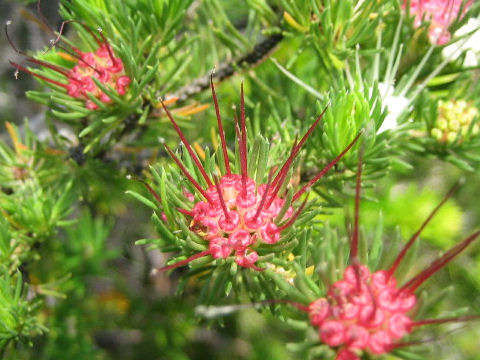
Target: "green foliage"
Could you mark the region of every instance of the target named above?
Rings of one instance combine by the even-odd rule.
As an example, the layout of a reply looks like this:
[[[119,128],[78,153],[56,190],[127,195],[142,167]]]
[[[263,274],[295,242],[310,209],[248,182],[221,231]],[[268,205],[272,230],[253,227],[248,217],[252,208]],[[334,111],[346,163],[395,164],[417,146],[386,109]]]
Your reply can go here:
[[[386,190],[383,196],[379,197],[377,202],[364,202],[362,205],[362,214],[368,227],[372,226],[376,223],[379,210],[383,214],[385,226],[392,229],[398,226],[404,239],[412,235],[420,225],[421,219],[425,219],[429,213],[440,201],[440,197],[431,190],[425,189],[420,190],[412,185],[404,188],[400,185]],[[455,241],[461,233],[462,223],[462,215],[457,205],[453,202],[448,202],[432,221],[428,228],[422,234],[422,238],[440,248],[446,249],[453,245]]]
[[[23,277],[18,268],[25,255],[29,251],[25,244],[20,241],[11,232],[6,221],[0,217],[0,329],[0,349],[4,350],[7,346],[19,341],[28,343],[32,337],[37,336],[48,330],[41,323],[37,317],[37,313],[40,305],[38,299],[28,299],[27,295],[30,287],[24,284]]]
[[[0,276],[0,347],[4,348],[7,345],[12,341],[29,341],[30,338],[46,331],[46,328],[40,325],[35,317],[35,313],[39,305],[26,300],[26,292],[23,283],[21,273],[16,273],[15,276],[10,276],[5,270]]]

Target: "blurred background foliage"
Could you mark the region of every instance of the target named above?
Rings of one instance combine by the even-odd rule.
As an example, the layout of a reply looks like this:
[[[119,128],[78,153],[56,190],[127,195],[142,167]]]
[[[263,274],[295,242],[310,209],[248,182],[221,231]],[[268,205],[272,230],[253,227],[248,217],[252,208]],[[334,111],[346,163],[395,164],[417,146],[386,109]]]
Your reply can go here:
[[[16,80],[10,60],[21,63],[25,58],[14,52],[4,35],[0,44],[0,218],[0,355],[6,359],[305,359],[323,351],[304,344],[319,338],[303,325],[306,320],[285,307],[260,310],[246,309],[212,321],[194,313],[201,281],[191,278],[181,297],[175,292],[183,270],[176,270],[171,277],[150,270],[163,266],[169,255],[134,244],[137,239],[159,238],[150,220],[151,210],[124,193],[128,190],[150,196],[140,183],[125,179],[129,173],[151,182],[150,164],[171,164],[161,144],[177,147],[179,141],[160,106],[160,98],[170,99],[170,108],[189,139],[212,148],[216,120],[207,81],[212,70],[230,146],[234,141],[233,115],[238,108],[240,82],[244,83],[250,134],[266,136],[276,154],[287,154],[296,137],[302,135],[328,103],[328,109],[322,122],[302,152],[299,181],[306,182],[365,128],[365,170],[361,215],[362,235],[368,243],[381,236],[383,255],[400,246],[417,228],[454,182],[463,177],[465,182],[421,236],[416,269],[480,225],[480,137],[473,127],[479,123],[478,111],[469,123],[456,124],[441,108],[441,101],[465,100],[469,107],[480,108],[479,66],[464,66],[465,50],[454,57],[444,57],[444,47],[429,44],[427,24],[417,28],[403,15],[399,1],[183,0],[121,1],[111,0],[42,1],[42,15],[37,13],[35,0],[1,0],[0,7],[1,21],[12,20],[8,34],[17,47],[32,56],[64,66],[58,47],[45,52],[53,35],[42,21],[43,16],[52,28],[58,29],[63,18],[79,20],[95,33],[99,27],[124,64],[132,83],[128,94],[99,110],[87,110],[80,99],[69,99],[65,92],[21,72]],[[336,246],[344,246],[352,216],[355,172],[358,154],[356,146],[314,189],[326,213],[316,216],[310,246],[322,249],[324,239],[338,239]],[[478,245],[429,282],[429,293],[446,299],[433,304],[428,311],[438,315],[451,314],[452,309],[480,314],[480,249]],[[424,333],[423,339],[435,339],[413,355],[399,352],[384,359],[406,358],[479,359],[480,326],[474,322],[455,327],[443,326]],[[63,35],[82,51],[95,50],[92,36],[81,24],[68,24]],[[459,18],[449,27],[452,33],[480,12],[477,1],[464,18]],[[48,77],[55,73],[49,68],[35,70]],[[370,261],[378,265],[381,251]]]

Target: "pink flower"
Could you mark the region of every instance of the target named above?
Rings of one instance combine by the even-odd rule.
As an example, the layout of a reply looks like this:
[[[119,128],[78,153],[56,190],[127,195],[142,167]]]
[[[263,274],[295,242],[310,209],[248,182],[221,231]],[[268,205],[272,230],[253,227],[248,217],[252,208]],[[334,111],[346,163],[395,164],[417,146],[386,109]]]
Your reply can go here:
[[[440,45],[446,44],[450,39],[451,35],[448,28],[459,15],[460,9],[461,11],[462,0],[410,0],[410,13],[415,15],[415,26],[420,26],[423,20],[430,21],[429,34],[429,38],[432,43]],[[462,17],[474,1],[470,0],[465,2],[463,12],[460,16]],[[403,5],[404,10],[407,5],[408,1],[404,0]]]
[[[349,349],[369,350],[376,354],[380,354],[388,351],[393,339],[400,338],[412,331],[411,321],[407,314],[410,309],[401,308],[399,305],[403,292],[395,286],[396,281],[381,282],[373,280],[385,275],[382,271],[370,273],[365,266],[348,266],[344,273],[344,278],[333,284],[328,292],[330,297],[318,299],[310,305],[310,317],[312,325],[318,326],[321,340],[331,346],[331,342],[326,342],[324,333],[330,334],[333,324],[342,324],[345,335],[335,346],[344,346]],[[323,305],[319,309],[319,304]]]

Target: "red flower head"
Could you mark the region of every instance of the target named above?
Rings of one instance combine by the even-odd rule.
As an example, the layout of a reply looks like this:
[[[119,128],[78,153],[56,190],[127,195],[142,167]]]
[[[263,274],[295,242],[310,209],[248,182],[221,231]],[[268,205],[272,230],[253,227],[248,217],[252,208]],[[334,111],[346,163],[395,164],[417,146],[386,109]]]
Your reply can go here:
[[[292,304],[299,309],[308,313],[311,325],[318,328],[320,341],[337,350],[336,360],[360,360],[359,353],[378,354],[388,353],[396,348],[410,345],[400,340],[417,328],[426,324],[473,320],[477,316],[428,320],[413,320],[412,311],[417,304],[416,290],[431,276],[443,267],[462,251],[480,235],[479,230],[455,246],[417,275],[403,284],[399,284],[395,276],[395,272],[408,251],[435,214],[453,193],[457,186],[453,187],[438,206],[432,212],[419,229],[406,244],[389,269],[372,271],[358,261],[358,238],[361,165],[359,160],[356,191],[354,226],[351,242],[350,257],[350,264],[345,270],[342,278],[328,287],[325,297],[315,300],[307,307],[297,304]]]
[[[95,110],[99,108],[97,102],[101,102],[107,104],[113,101],[97,84],[95,80],[114,93],[122,96],[126,94],[129,85],[131,81],[130,77],[126,75],[122,60],[115,55],[111,46],[101,31],[96,34],[84,24],[80,23],[94,39],[98,46],[96,50],[91,52],[84,52],[73,46],[68,49],[58,45],[65,53],[58,53],[68,60],[76,63],[73,68],[68,68],[31,57],[18,50],[10,39],[7,32],[7,38],[14,50],[21,54],[26,56],[26,61],[54,71],[65,79],[59,81],[57,76],[51,77],[34,72],[17,63],[10,61],[10,64],[18,70],[28,73],[57,87],[63,88],[69,96],[84,101],[87,108],[91,110]],[[62,32],[65,24],[79,21],[69,20],[62,23],[59,35],[55,41],[52,41],[52,47],[62,40]]]
[[[306,204],[306,199],[295,209],[295,203],[303,193],[313,185],[346,154],[359,138],[360,134],[333,160],[307,184],[298,190],[288,202],[283,191],[291,167],[302,147],[319,123],[324,112],[318,117],[298,143],[294,144],[286,161],[277,171],[272,169],[266,183],[258,183],[249,176],[247,160],[247,137],[243,85],[241,91],[240,122],[236,121],[235,125],[240,156],[240,174],[234,174],[228,156],[227,146],[215,90],[211,80],[211,87],[221,143],[221,156],[224,160],[225,173],[221,176],[209,176],[201,162],[165,105],[164,110],[172,123],[193,162],[198,169],[206,186],[202,186],[187,169],[171,149],[166,146],[166,150],[177,164],[184,175],[196,189],[201,200],[192,201],[192,209],[177,209],[182,213],[190,217],[190,229],[197,234],[208,243],[208,249],[194,255],[187,259],[161,269],[168,270],[184,265],[199,257],[210,256],[215,259],[234,257],[236,263],[242,267],[263,270],[256,265],[259,256],[256,248],[261,245],[273,245],[282,241],[282,235],[295,221],[302,212]],[[158,195],[149,187],[150,192],[158,199]]]

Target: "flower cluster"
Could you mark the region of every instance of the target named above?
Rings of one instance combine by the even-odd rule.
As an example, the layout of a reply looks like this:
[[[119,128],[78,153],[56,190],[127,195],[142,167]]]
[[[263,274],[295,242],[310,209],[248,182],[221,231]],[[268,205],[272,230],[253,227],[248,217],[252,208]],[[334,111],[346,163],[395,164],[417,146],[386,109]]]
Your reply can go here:
[[[292,206],[288,206],[286,213],[282,218],[281,212],[286,200],[277,197],[273,191],[269,190],[269,186],[265,184],[258,186],[252,179],[247,178],[244,185],[241,175],[230,174],[222,177],[219,183],[207,189],[208,201],[201,201],[196,203],[192,211],[193,218],[191,228],[204,238],[209,241],[209,248],[213,258],[228,258],[233,251],[235,255],[235,260],[238,265],[245,267],[251,267],[258,260],[258,255],[251,247],[258,241],[268,244],[274,244],[279,241],[281,228],[277,225],[281,220],[290,218],[294,212]]]
[[[462,0],[409,0],[411,1],[404,0],[403,5],[404,9],[409,3],[410,7],[409,12],[415,16],[415,25],[420,26],[423,20],[430,21],[429,32],[429,38],[432,43],[440,45],[446,44],[450,39],[451,35],[448,28],[459,15],[459,13],[462,8],[462,3],[464,3],[462,16],[473,2],[473,0],[469,0],[465,2]]]
[[[366,266],[349,266],[345,271],[343,279],[334,283],[327,292],[327,298],[321,298],[316,300],[309,305],[309,313],[311,324],[319,328],[319,334],[322,341],[326,344],[333,347],[343,347],[339,355],[345,356],[353,350],[366,350],[373,354],[382,354],[389,351],[394,341],[400,339],[412,331],[412,321],[407,314],[416,304],[416,297],[411,292],[398,290],[396,279],[387,272],[382,270],[371,273]]]
[[[438,116],[435,125],[431,130],[431,135],[441,143],[452,143],[458,139],[459,143],[465,141],[470,132],[471,135],[477,135],[480,131],[480,125],[474,121],[478,114],[478,110],[474,107],[469,105],[465,100],[449,100],[447,101],[439,101],[438,108]]]
[[[198,197],[195,197],[191,209],[179,208],[178,211],[189,217],[190,229],[206,241],[208,249],[160,270],[167,270],[184,265],[199,257],[210,256],[215,259],[226,259],[233,256],[236,263],[242,267],[263,270],[256,265],[259,255],[256,249],[263,245],[272,245],[282,241],[282,233],[291,227],[302,212],[306,204],[306,200],[294,211],[294,203],[348,152],[359,138],[360,134],[332,161],[304,186],[294,193],[290,201],[286,201],[284,189],[287,183],[290,170],[303,145],[318,125],[323,115],[323,112],[310,127],[306,133],[292,148],[289,156],[282,166],[271,170],[266,183],[258,183],[253,180],[247,165],[247,140],[243,88],[241,92],[240,121],[235,124],[237,136],[240,162],[241,174],[234,174],[229,160],[226,141],[213,82],[210,83],[216,112],[221,145],[219,157],[224,159],[225,174],[220,177],[216,176],[211,177],[206,171],[196,154],[166,106],[162,103],[165,111],[191,158],[200,172],[206,187],[202,187],[171,149],[166,146],[167,151],[196,190]],[[148,186],[149,191],[158,199],[158,195]]]
[[[70,70],[66,73],[67,85],[67,93],[72,97],[85,100],[86,108],[93,110],[98,109],[98,105],[89,99],[88,94],[92,94],[91,95],[104,103],[110,103],[111,99],[94,83],[93,77],[97,79],[101,84],[111,87],[118,95],[125,95],[131,80],[125,73],[122,60],[114,55],[110,45],[103,42],[95,52],[86,52],[88,53],[79,52],[80,59],[77,64]]]
[[[95,99],[99,102],[107,104],[112,102],[111,98],[103,91],[102,91],[94,80],[94,78],[106,88],[119,95],[125,95],[131,82],[130,77],[126,75],[123,63],[121,59],[115,56],[112,48],[104,36],[100,32],[100,38],[87,28],[87,30],[94,38],[98,46],[97,50],[93,52],[83,52],[73,46],[70,50],[64,49],[66,53],[60,52],[59,55],[65,58],[69,61],[76,62],[76,65],[71,69],[31,57],[27,57],[26,61],[54,71],[63,77],[65,81],[60,81],[55,77],[49,77],[33,71],[17,63],[10,61],[11,65],[17,69],[30,74],[55,86],[63,88],[67,93],[71,97],[85,101],[85,107],[91,110],[95,110],[99,108],[98,104],[91,99]],[[25,56],[25,54],[17,50],[9,38],[7,32],[7,38],[14,49],[19,53]]]

